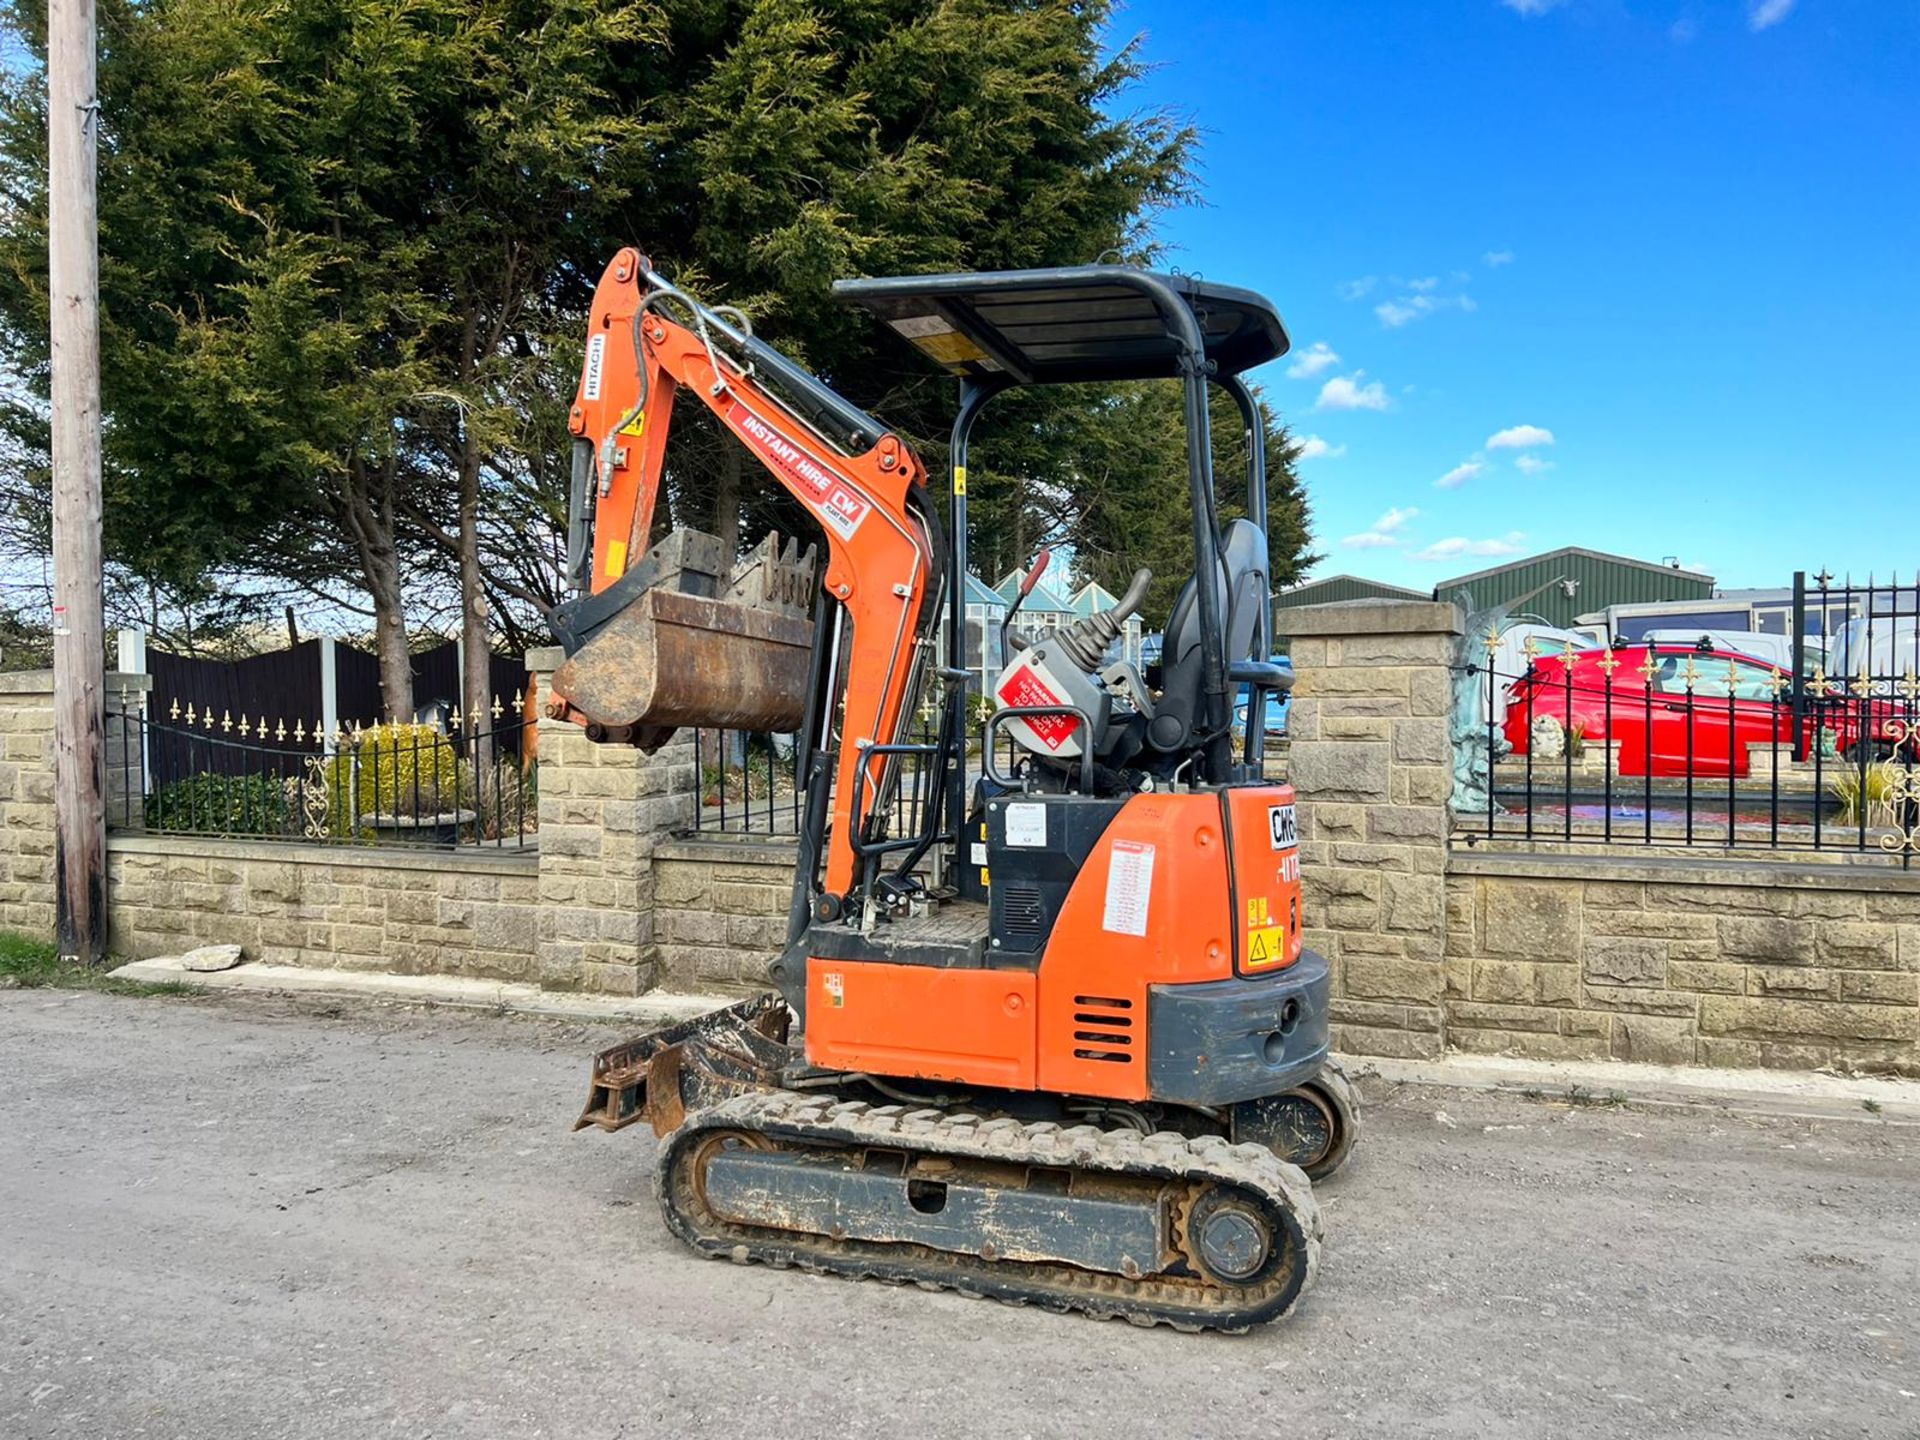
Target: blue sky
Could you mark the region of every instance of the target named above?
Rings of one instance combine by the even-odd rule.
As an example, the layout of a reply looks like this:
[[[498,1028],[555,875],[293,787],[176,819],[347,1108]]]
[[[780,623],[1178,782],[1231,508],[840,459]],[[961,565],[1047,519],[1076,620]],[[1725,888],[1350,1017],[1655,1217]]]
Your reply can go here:
[[[1185,114],[1202,128],[1206,206],[1168,214],[1160,228],[1173,266],[1268,293],[1287,319],[1295,354],[1259,375],[1298,435],[1316,437],[1302,466],[1313,500],[1320,575],[1354,572],[1420,587],[1518,555],[1571,543],[1704,569],[1726,585],[1786,584],[1793,570],[1913,575],[1920,553],[1920,4],[1912,0],[1384,0],[1278,4],[1135,0],[1118,18],[1157,66],[1141,99]]]

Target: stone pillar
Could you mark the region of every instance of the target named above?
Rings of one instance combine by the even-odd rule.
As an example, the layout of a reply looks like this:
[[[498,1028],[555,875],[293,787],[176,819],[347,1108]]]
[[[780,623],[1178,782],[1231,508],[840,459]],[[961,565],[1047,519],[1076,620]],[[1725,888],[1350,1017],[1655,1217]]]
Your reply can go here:
[[[540,911],[534,979],[545,987],[633,995],[657,986],[662,966],[654,934],[654,859],[656,844],[691,823],[698,797],[691,736],[681,735],[652,757],[630,747],[595,744],[579,726],[546,719],[542,708],[563,652],[555,648],[530,651],[526,659],[536,687],[527,709],[538,721],[538,754]]]
[[[50,670],[0,674],[0,928],[51,940],[54,926],[53,859],[54,843],[53,675]]]
[[[0,929],[51,938],[54,924],[54,780],[52,671],[0,673]],[[137,825],[144,821],[138,728],[122,720],[122,705],[135,706],[151,685],[149,676],[110,671],[106,676],[107,821],[110,829],[120,829],[129,810]]]
[[[1334,1047],[1343,1052],[1419,1058],[1438,1056],[1443,1046],[1443,1000],[1447,992],[1445,876],[1452,774],[1448,720],[1452,691],[1450,666],[1464,621],[1453,604],[1417,601],[1362,601],[1279,610],[1276,623],[1298,676],[1289,711],[1289,776],[1298,793],[1306,943],[1327,956],[1334,972]]]

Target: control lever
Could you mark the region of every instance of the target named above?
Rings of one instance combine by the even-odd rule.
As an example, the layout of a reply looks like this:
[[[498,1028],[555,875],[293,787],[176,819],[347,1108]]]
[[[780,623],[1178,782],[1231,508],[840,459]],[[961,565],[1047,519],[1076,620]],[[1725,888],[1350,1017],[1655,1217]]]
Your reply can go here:
[[[1024,636],[1013,636],[1018,644],[1010,644],[1009,631],[1015,617],[1049,565],[1051,557],[1051,547],[1042,547],[1021,583],[1016,597],[1003,620],[1000,629],[1000,641],[1003,654],[1014,653],[1028,648],[1028,643]]]
[[[1057,633],[1052,642],[1085,673],[1098,674],[1104,665],[1106,652],[1121,632],[1126,622],[1144,602],[1153,578],[1151,570],[1144,567],[1136,571],[1124,594],[1113,609],[1081,618]]]

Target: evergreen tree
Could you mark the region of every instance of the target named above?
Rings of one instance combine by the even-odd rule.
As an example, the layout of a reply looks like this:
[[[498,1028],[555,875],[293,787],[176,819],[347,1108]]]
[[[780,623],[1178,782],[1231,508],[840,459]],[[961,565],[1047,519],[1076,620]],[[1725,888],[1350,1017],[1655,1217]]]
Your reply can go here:
[[[409,709],[405,619],[422,570],[459,572],[469,624],[524,628],[557,594],[569,448],[565,428],[592,287],[613,249],[634,242],[687,289],[751,312],[757,329],[940,459],[954,388],[893,337],[828,296],[836,276],[1081,263],[1111,252],[1147,259],[1153,215],[1192,194],[1192,132],[1167,115],[1127,109],[1142,63],[1133,47],[1108,50],[1108,0],[249,0],[104,0],[101,27],[101,243],[109,552],[157,578],[190,584],[217,567],[245,567],[330,591],[344,579],[375,612],[389,710]],[[982,439],[1033,458],[991,467],[975,507],[981,553],[1008,561],[1052,530],[1070,534],[1092,572],[1108,579],[1134,555],[1167,555],[1166,425],[1144,394],[1103,399],[1105,425],[1071,418],[1080,396],[1038,393],[999,401]],[[45,384],[44,84],[32,69],[0,77],[0,342],[27,379]],[[734,447],[688,425],[662,512],[719,531],[793,522]],[[41,54],[44,0],[19,0],[14,27]],[[1094,460],[1075,463],[1053,439],[1090,441]],[[13,416],[30,438],[32,406]]]

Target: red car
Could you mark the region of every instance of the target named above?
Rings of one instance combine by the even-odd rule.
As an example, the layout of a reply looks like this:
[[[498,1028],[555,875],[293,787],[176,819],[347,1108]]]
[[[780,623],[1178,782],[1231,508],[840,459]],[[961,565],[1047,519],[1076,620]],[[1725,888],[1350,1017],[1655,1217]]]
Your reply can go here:
[[[1588,743],[1619,742],[1618,773],[1624,776],[1747,776],[1750,766],[1749,745],[1768,749],[1777,742],[1783,755],[1805,760],[1821,729],[1833,732],[1836,751],[1850,759],[1862,727],[1862,704],[1836,680],[1817,722],[1806,724],[1801,752],[1794,754],[1791,690],[1777,687],[1772,665],[1737,653],[1684,646],[1640,647],[1578,651],[1572,658],[1572,686],[1569,698],[1566,657],[1548,654],[1535,660],[1531,673],[1508,688],[1504,733],[1515,754],[1527,754],[1534,718],[1547,715]],[[1892,753],[1902,710],[1883,700],[1868,700],[1865,704],[1875,756]],[[1690,694],[1687,679],[1689,660],[1694,677]]]

